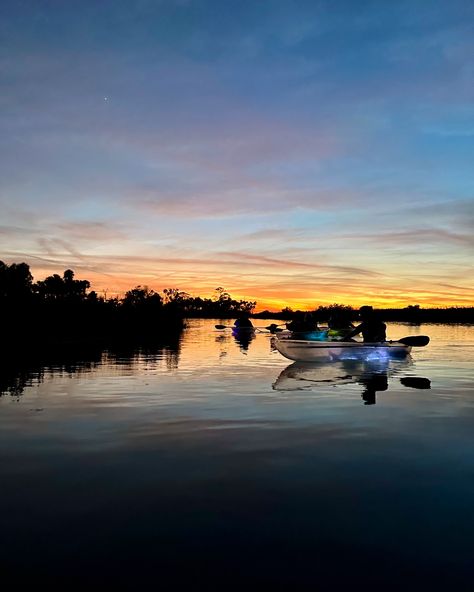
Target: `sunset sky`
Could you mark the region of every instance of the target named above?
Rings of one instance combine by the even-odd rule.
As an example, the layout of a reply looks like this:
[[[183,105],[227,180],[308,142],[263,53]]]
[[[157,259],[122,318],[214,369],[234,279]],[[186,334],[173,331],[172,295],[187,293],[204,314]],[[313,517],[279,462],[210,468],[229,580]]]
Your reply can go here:
[[[439,0],[310,0],[125,0],[103,1],[2,0],[0,12],[0,202],[0,258],[8,263],[27,261],[36,280],[72,267],[78,278],[90,280],[94,289],[114,295],[142,283],[158,290],[174,286],[193,295],[209,296],[221,285],[234,297],[258,300],[258,309],[311,308],[331,302],[385,306],[474,304],[474,244],[474,1]]]

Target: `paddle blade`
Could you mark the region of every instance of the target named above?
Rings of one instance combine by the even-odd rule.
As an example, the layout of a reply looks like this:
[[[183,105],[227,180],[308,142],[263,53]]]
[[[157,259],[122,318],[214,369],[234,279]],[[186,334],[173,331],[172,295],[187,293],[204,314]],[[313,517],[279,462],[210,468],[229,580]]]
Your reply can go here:
[[[419,347],[425,346],[429,343],[430,339],[428,336],[421,335],[419,336],[410,336],[395,340],[403,344],[408,346]]]
[[[282,329],[278,327],[285,325],[271,324],[265,327],[264,328],[268,330],[272,333],[274,333],[282,331]]]
[[[225,329],[229,327],[224,325],[218,324],[214,326],[216,327],[214,328],[219,329]]]

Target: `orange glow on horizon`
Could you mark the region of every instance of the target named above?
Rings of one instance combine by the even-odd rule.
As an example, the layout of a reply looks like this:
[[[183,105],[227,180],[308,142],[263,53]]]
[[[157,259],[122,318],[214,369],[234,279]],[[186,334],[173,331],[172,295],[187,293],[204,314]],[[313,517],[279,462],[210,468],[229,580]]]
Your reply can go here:
[[[292,3],[250,2],[231,2],[225,18],[207,2],[202,10],[189,9],[190,1],[111,2],[108,10],[92,10],[93,19],[66,6],[58,11],[51,2],[11,2],[2,19],[9,58],[2,65],[9,80],[8,92],[2,93],[2,152],[0,261],[28,264],[36,281],[70,268],[99,294],[118,298],[140,284],[161,293],[166,287],[213,299],[216,287],[223,287],[234,299],[256,301],[258,311],[309,310],[334,303],[399,308],[417,304],[424,308],[474,305],[472,162],[473,130],[471,106],[472,34],[466,17],[473,2],[441,3],[431,12],[421,1],[408,11],[388,2],[361,3],[356,27],[350,1],[337,10],[325,9],[331,2],[307,2],[297,11]],[[331,37],[331,58],[325,60]],[[357,76],[352,66],[357,55]]]
[[[349,285],[328,287],[323,286],[312,289],[289,282],[283,286],[262,286],[262,280],[256,277],[254,286],[251,278],[247,278],[239,284],[234,281],[219,281],[211,278],[191,283],[184,277],[169,278],[165,281],[158,281],[154,275],[142,273],[136,274],[108,275],[75,265],[70,267],[75,271],[76,279],[88,279],[91,284],[91,289],[109,298],[123,296],[125,292],[139,285],[146,286],[160,293],[166,288],[176,288],[195,297],[211,298],[215,296],[215,287],[222,286],[236,300],[257,301],[255,312],[265,311],[278,312],[287,307],[296,310],[310,310],[336,303],[353,306],[357,308],[365,304],[370,304],[379,308],[401,308],[417,304],[425,308],[459,306],[474,306],[471,293],[437,293],[434,288],[430,290],[426,283],[418,282],[419,288],[415,290],[400,280],[394,280],[392,285],[385,287],[377,286],[374,280],[360,285]],[[57,268],[54,270],[32,265],[31,269],[35,282],[54,273],[62,274],[65,269]]]

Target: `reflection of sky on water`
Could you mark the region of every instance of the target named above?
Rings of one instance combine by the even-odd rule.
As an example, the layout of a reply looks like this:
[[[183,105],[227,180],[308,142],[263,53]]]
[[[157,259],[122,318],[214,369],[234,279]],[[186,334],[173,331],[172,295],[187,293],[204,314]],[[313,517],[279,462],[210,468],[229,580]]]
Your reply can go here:
[[[406,577],[425,586],[448,576],[455,587],[471,581],[472,483],[473,368],[470,362],[474,345],[474,328],[390,325],[390,337],[426,332],[433,338],[430,346],[413,351],[413,358],[384,365],[341,363],[302,370],[270,350],[269,336],[258,334],[244,353],[230,332],[215,332],[211,321],[192,321],[170,363],[170,351],[105,354],[92,363],[49,368],[18,397],[0,396],[0,473],[4,496],[0,512],[3,540],[8,541],[8,553],[2,555],[5,573],[23,573],[69,575],[78,563],[87,565],[76,577],[96,582],[107,567],[121,565],[120,577],[127,583],[159,572],[161,578],[216,577],[225,582],[231,572],[240,586],[246,580],[302,585],[317,578],[355,583],[368,575],[383,583],[386,572],[393,569],[394,588]],[[370,376],[386,377],[388,389],[377,391],[377,405],[364,406],[360,397]],[[349,569],[341,574],[341,561]]]

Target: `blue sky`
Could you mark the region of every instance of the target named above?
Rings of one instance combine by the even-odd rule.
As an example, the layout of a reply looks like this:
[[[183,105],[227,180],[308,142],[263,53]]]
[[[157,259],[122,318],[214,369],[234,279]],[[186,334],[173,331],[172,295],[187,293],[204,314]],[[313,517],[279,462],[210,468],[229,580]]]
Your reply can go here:
[[[410,304],[472,304],[473,297],[474,2],[412,1],[408,2],[172,1],[37,2],[3,2],[1,11],[0,186],[0,259],[29,262],[37,279],[70,267],[100,290],[119,293],[139,283],[159,289],[175,286],[194,294],[209,294],[221,284],[235,296],[257,299],[261,307],[312,307],[324,302],[371,303],[384,306]]]

